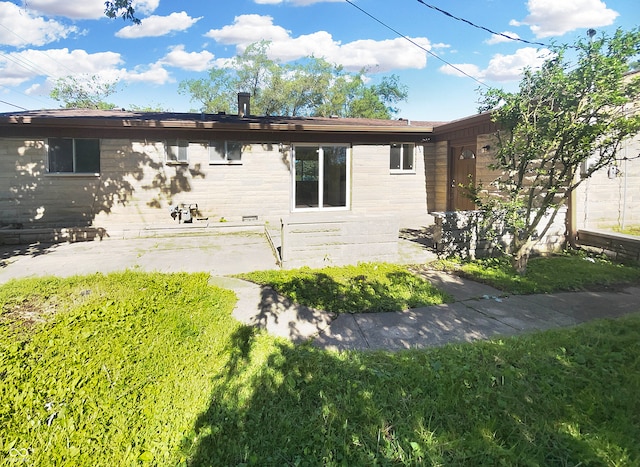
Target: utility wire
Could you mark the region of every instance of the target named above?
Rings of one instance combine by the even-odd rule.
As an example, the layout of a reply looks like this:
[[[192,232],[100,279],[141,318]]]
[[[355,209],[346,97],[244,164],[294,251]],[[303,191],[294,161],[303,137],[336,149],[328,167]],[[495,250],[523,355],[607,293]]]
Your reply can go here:
[[[345,0],[346,2],[362,12],[363,13],[386,28],[390,30],[400,37],[406,40],[417,47],[424,51],[428,54],[441,61],[465,76],[475,81],[481,85],[489,88],[489,85],[479,80],[473,76],[467,73],[458,67],[450,63],[436,54],[422,46],[407,36],[401,33],[366,11],[360,7],[356,5],[350,0]]]
[[[18,108],[25,111],[28,111],[29,109],[23,107],[3,100],[0,100],[0,104],[1,103],[14,107]]]
[[[53,77],[52,74],[41,68],[41,66],[31,61],[26,58],[15,58],[11,59],[7,54],[1,54],[15,62],[20,61],[28,64],[32,69],[31,71],[35,71],[46,76]],[[62,63],[52,57],[45,52],[37,49],[32,49],[46,57],[57,65],[66,69],[72,74],[75,74],[75,71],[71,69]],[[26,44],[30,43],[28,40],[21,36],[11,29],[4,25],[5,24],[0,23],[0,27],[1,27],[21,40]],[[21,66],[28,69],[25,65],[18,63]]]
[[[495,35],[503,37],[509,40],[522,42],[527,44],[541,46],[549,48],[558,48],[555,46],[550,44],[546,44],[541,42],[530,41],[517,37],[513,37],[506,34],[494,31],[488,28],[474,23],[468,20],[461,17],[456,16],[448,12],[433,5],[427,3],[423,0],[416,0],[421,4],[429,8],[439,12],[451,18],[465,23],[475,28],[480,29]]]

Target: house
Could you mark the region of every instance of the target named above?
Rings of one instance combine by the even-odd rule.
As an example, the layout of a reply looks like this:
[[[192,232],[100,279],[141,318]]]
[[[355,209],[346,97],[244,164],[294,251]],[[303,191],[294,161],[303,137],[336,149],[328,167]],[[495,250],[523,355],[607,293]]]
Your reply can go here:
[[[494,136],[497,128],[489,113],[484,113],[435,126],[431,144],[425,146],[426,185],[428,210],[435,218],[437,246],[446,251],[458,251],[480,255],[481,251],[472,252],[464,251],[469,248],[469,212],[476,208],[460,187],[460,183],[489,186],[498,174],[489,168],[497,148]],[[564,246],[568,234],[574,238],[579,237],[579,233],[595,230],[611,230],[640,225],[640,135],[624,141],[614,163],[597,171],[589,178],[584,180],[570,196],[568,204],[557,217],[551,229],[537,247],[539,252]],[[475,245],[480,251],[491,247],[487,243]],[[640,104],[628,107],[627,112],[637,112]]]
[[[396,253],[399,228],[423,229],[435,225],[439,244],[468,240],[468,213],[475,208],[458,184],[481,183],[488,186],[497,175],[490,168],[496,148],[494,137],[496,128],[487,112],[447,123],[362,119],[252,116],[247,93],[238,94],[238,115],[132,112],[121,110],[102,111],[69,109],[0,113],[0,243],[84,239],[181,226],[201,229],[232,225],[264,227],[283,266],[392,259]],[[560,217],[544,243],[545,249],[563,244],[567,233],[583,228],[603,228],[640,222],[640,159],[640,138],[625,144],[618,164],[599,172],[572,195],[570,215]]]
[[[239,94],[239,115],[213,114],[145,113],[120,110],[104,111],[68,109],[17,112],[0,116],[0,237],[12,242],[23,241],[31,231],[52,232],[60,238],[91,232],[112,237],[126,231],[170,227],[182,222],[182,227],[209,227],[225,223],[267,225],[284,263],[291,266],[306,263],[317,257],[387,259],[395,252],[399,227],[422,226],[432,223],[427,209],[425,148],[433,131],[433,124],[404,121],[330,118],[287,118],[250,116],[248,96]]]

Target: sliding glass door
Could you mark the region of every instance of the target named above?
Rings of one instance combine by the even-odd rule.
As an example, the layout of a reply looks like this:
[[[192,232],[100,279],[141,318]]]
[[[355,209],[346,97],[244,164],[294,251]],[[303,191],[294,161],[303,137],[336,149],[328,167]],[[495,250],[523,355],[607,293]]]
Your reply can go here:
[[[345,145],[296,145],[293,150],[294,180],[293,188],[294,194],[294,209],[298,210],[311,209],[348,209],[349,169],[350,165],[349,146]]]

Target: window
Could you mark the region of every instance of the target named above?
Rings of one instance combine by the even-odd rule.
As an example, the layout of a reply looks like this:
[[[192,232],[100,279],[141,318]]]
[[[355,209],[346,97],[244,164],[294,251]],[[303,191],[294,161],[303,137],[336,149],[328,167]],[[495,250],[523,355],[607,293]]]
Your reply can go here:
[[[213,141],[209,143],[209,164],[237,164],[241,163],[243,145],[241,142],[225,141]]]
[[[188,151],[189,145],[188,141],[178,140],[168,140],[165,144],[166,162],[176,164],[184,164],[188,163]]]
[[[302,145],[294,148],[293,162],[294,166],[294,209],[336,209],[348,207],[349,154],[348,146],[339,145],[313,146]]]
[[[94,139],[52,138],[48,139],[48,173],[69,173],[96,174],[100,172],[100,139]]]
[[[392,172],[414,172],[414,145],[407,143],[392,143],[390,147],[390,168]]]

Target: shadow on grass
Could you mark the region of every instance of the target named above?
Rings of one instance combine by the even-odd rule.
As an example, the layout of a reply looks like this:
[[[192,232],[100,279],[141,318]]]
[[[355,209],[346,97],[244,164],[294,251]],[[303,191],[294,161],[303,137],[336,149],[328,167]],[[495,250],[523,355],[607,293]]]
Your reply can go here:
[[[633,320],[599,323],[601,340],[587,343],[578,330],[550,331],[541,340],[534,337],[397,353],[327,353],[308,346],[294,346],[242,327],[235,334],[230,345],[236,351],[212,394],[208,409],[199,416],[192,436],[182,447],[190,465],[530,465],[633,465],[640,457],[640,403],[634,392],[640,382],[639,317]]]
[[[351,313],[401,311],[406,309],[445,303],[453,300],[451,296],[437,289],[428,282],[405,270],[382,270],[374,274],[363,274],[339,280],[321,271],[300,269],[295,273],[273,281],[269,284],[280,294],[299,304],[333,313]]]

